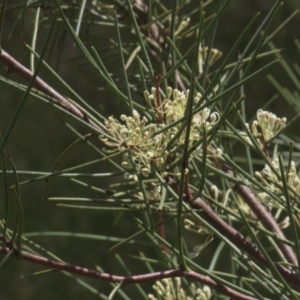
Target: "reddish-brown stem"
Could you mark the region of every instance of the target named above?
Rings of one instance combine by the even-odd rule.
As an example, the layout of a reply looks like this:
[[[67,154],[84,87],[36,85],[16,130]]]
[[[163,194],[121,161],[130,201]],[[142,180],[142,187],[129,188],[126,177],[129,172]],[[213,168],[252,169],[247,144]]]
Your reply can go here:
[[[191,196],[189,186],[189,173],[188,173],[186,174],[185,175],[185,193],[186,201],[190,201],[192,197]],[[185,172],[186,169],[188,169],[188,164],[189,164],[187,160],[184,165],[184,167],[182,171],[183,172]]]
[[[241,300],[255,300],[255,298],[242,294],[221,284],[218,283],[207,276],[191,271],[186,271],[179,269],[175,269],[163,271],[137,275],[129,276],[119,276],[93,270],[73,265],[63,262],[59,261],[55,261],[44,257],[31,254],[27,252],[22,251],[22,255],[18,256],[18,259],[29,261],[37,264],[42,265],[61,271],[65,271],[70,273],[101,280],[114,283],[118,283],[122,282],[126,284],[133,284],[145,282],[167,278],[184,277],[192,279],[207,285],[223,294],[228,296],[232,299]],[[0,253],[6,255],[12,250],[9,248],[0,246]]]
[[[161,101],[160,90],[159,83],[161,76],[161,74],[159,74],[155,76],[155,85],[156,107],[158,119],[158,123],[161,124],[163,123],[163,116],[161,111],[162,107]]]
[[[248,187],[240,185],[237,185],[233,187],[235,190],[249,206],[263,226],[270,231],[274,233],[280,237],[285,238],[284,235],[273,216],[271,215]],[[287,261],[297,267],[298,263],[295,253],[291,247],[283,243],[278,241],[277,243],[279,247]],[[231,175],[233,175],[232,171],[229,166],[224,164],[222,167],[225,172]]]
[[[39,77],[37,76],[35,79],[34,86],[40,91],[56,100],[62,107],[80,119],[84,120],[95,128],[99,131],[102,131],[102,129],[92,121],[79,109],[71,103],[54,89]],[[14,73],[29,82],[33,76],[33,72],[28,69],[18,62],[13,57],[3,50],[0,50],[0,61],[7,67],[9,71]]]
[[[233,243],[242,251],[244,251],[250,255],[264,265],[269,267],[268,263],[261,252],[259,250],[253,243],[249,241],[240,233],[235,229],[229,225],[216,214],[201,198],[197,198],[197,199],[190,203],[191,207],[198,209],[200,209],[200,215],[220,233],[230,240]],[[297,287],[300,287],[300,278],[298,274],[294,273],[275,262],[274,264],[277,269],[284,279],[292,284]]]
[[[163,223],[163,221],[164,217],[162,212],[159,212],[158,215],[159,222],[163,224],[161,224],[159,225],[159,229],[160,235],[162,239],[166,240],[166,236],[165,227]],[[162,245],[162,248],[164,252],[168,255],[170,254],[169,248],[164,245]]]
[[[156,107],[158,123],[161,124],[163,124],[164,120],[163,119],[163,115],[161,111],[163,108],[161,102],[160,90],[159,83],[161,76],[161,74],[157,74],[154,79],[155,79],[155,89]],[[163,223],[159,226],[160,234],[160,236],[164,239],[166,239],[165,226],[164,228],[163,219],[163,215],[160,211],[158,214],[158,216],[159,222]],[[162,247],[163,251],[167,254],[169,254],[169,250],[164,244]]]
[[[265,228],[272,232],[276,233],[280,237],[286,238],[285,237],[273,216],[269,213],[261,203],[255,196],[250,189],[245,186],[237,186],[234,188],[236,191],[249,206],[254,213]],[[287,261],[296,266],[298,265],[297,259],[295,254],[292,248],[288,245],[278,241],[278,246],[287,260]]]

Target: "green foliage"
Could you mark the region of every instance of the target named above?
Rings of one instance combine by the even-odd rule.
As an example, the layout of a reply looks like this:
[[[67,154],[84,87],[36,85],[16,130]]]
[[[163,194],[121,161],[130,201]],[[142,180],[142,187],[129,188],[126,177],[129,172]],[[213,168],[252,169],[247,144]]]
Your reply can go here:
[[[225,41],[226,51],[219,49],[220,32],[234,25],[225,16],[231,5],[242,5],[229,0],[184,1],[68,1],[54,0],[47,3],[40,1],[25,1],[21,4],[2,3],[0,17],[1,47],[0,60],[7,69],[0,77],[1,87],[22,95],[12,116],[3,116],[1,108],[1,169],[2,175],[0,252],[3,256],[0,267],[8,269],[7,278],[19,271],[9,269],[14,258],[46,266],[41,272],[34,266],[22,280],[41,280],[45,288],[51,288],[48,281],[58,282],[59,271],[72,280],[72,298],[80,289],[86,295],[109,299],[225,299],[300,299],[299,259],[300,255],[298,235],[299,229],[300,180],[298,176],[299,137],[294,133],[299,116],[300,68],[285,61],[276,45],[276,36],[298,16],[299,9],[278,23],[285,3],[276,0],[262,15],[254,13],[234,41]],[[46,104],[42,110],[58,118],[47,120],[37,147],[37,155],[42,162],[36,167],[22,172],[22,160],[7,156],[14,144],[24,137],[18,122],[24,117],[27,123],[31,122],[30,112],[38,105],[37,99]],[[15,59],[5,50],[18,28],[22,28],[26,54]],[[250,85],[260,86],[262,80],[276,88],[269,99],[256,94],[246,95]],[[41,192],[31,194],[31,190],[41,189],[47,186],[46,200],[31,212],[26,209],[29,196],[41,198]],[[42,218],[35,218],[40,212],[43,216],[47,212],[62,222],[57,231],[41,226]],[[67,132],[64,136],[56,135],[54,143],[42,150],[42,142],[48,126],[56,126],[56,132]],[[73,240],[72,245],[81,252],[72,257],[72,252],[62,251],[53,246],[60,237]],[[15,24],[6,32],[6,20],[12,10],[18,14]],[[269,109],[284,101],[287,110],[280,107],[279,118]],[[29,148],[21,155],[25,157],[34,153],[33,140],[27,140]],[[288,74],[283,85],[276,75],[277,69]],[[93,84],[94,96],[84,87],[94,78]],[[63,138],[68,140],[58,153],[56,147]],[[48,297],[67,298],[55,291]],[[300,43],[296,38],[294,48],[300,53]],[[0,99],[4,109],[7,96]],[[65,76],[66,69],[72,77]],[[26,224],[31,217],[34,221]],[[287,81],[291,89],[285,87]]]

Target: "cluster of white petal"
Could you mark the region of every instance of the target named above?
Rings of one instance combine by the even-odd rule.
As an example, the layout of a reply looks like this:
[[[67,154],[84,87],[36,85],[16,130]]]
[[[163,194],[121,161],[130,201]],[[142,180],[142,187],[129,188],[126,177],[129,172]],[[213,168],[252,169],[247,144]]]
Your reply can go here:
[[[178,89],[172,90],[170,87],[167,92],[168,97],[164,102],[164,109],[166,124],[171,124],[179,120],[184,116],[188,98],[188,92],[186,94],[177,90]],[[190,139],[192,142],[200,140],[202,136],[203,128],[207,131],[211,130],[216,123],[218,122],[219,118],[219,114],[215,112],[211,113],[209,108],[205,107],[200,112],[193,115],[192,119]],[[194,106],[201,100],[201,94],[198,92],[194,98]],[[181,122],[173,128],[172,135],[175,135],[181,126]],[[180,141],[182,143],[184,142],[185,134],[182,134]],[[173,100],[170,99],[173,91]]]
[[[265,187],[273,193],[284,199],[283,184],[282,179],[277,176],[270,167],[269,165],[265,165],[264,169],[260,172],[255,172],[255,176],[263,183]],[[288,171],[285,175],[289,189],[289,195],[293,198],[295,198],[295,194],[300,196],[300,180],[297,174],[295,163],[291,160],[291,165]],[[267,193],[263,192],[258,195],[265,204],[271,208],[274,207],[284,207],[279,203],[274,201]],[[280,170],[278,158],[271,162],[274,169],[278,173],[276,174],[280,174]]]
[[[168,144],[176,135],[183,124],[179,122],[173,126],[168,126],[184,117],[188,99],[188,93],[181,92],[168,87],[166,97],[162,102],[161,107],[157,107],[156,90],[153,88],[150,94],[147,90],[144,94],[147,101],[152,102],[153,106],[157,108],[157,115],[163,115],[163,122],[150,123],[146,117],[143,117],[134,109],[132,116],[121,115],[121,122],[110,116],[105,124],[107,132],[110,137],[100,136],[100,140],[107,146],[113,149],[106,152],[121,151],[125,153],[122,165],[125,169],[132,170],[135,168],[141,174],[146,177],[151,173],[151,167],[155,167],[162,175],[166,169],[166,162],[171,152],[175,161],[180,156],[185,140],[186,131],[184,130],[178,136],[173,146],[168,148]],[[207,107],[199,112],[194,114],[192,118],[190,138],[189,140],[190,146],[201,140],[203,131],[209,132],[219,120],[219,115],[215,112],[211,113]],[[194,106],[202,99],[199,92],[194,98]]]
[[[252,134],[255,138],[262,149],[264,148],[264,146],[286,126],[286,118],[279,118],[274,114],[270,112],[259,109],[257,112],[256,116],[257,120],[255,120],[249,128],[249,124],[246,124],[247,128],[248,127]],[[249,138],[247,137],[246,136],[247,142],[251,143]]]
[[[217,49],[211,48],[213,49],[210,49],[207,47],[202,48],[201,45],[200,45],[198,53],[198,65],[199,73],[202,74],[203,72],[203,67],[206,62],[208,65],[208,66],[212,66],[215,62],[219,60],[222,55],[222,52]],[[209,52],[209,61],[207,62],[207,56]]]
[[[209,300],[211,297],[211,291],[209,287],[205,286],[201,289],[196,287],[196,286],[193,282],[187,292],[182,287],[181,278],[177,277],[173,279],[170,278],[157,281],[153,287],[158,297],[157,299],[153,294],[148,294],[148,298],[152,300],[156,300],[160,299],[167,300]]]

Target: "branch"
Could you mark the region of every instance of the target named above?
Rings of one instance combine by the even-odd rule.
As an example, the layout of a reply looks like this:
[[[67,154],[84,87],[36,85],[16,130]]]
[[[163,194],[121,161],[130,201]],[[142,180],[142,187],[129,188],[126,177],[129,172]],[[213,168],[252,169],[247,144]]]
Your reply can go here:
[[[284,234],[281,230],[271,213],[269,213],[259,200],[255,196],[251,190],[248,187],[240,185],[234,185],[234,189],[241,197],[247,204],[254,213],[263,226],[270,231],[274,233],[280,237],[285,238]],[[278,241],[277,243],[284,256],[288,262],[298,267],[298,262],[295,254],[293,250],[290,246]],[[233,177],[233,173],[230,167],[224,164],[221,168],[228,174],[229,174]]]
[[[198,197],[198,198],[189,204],[193,208],[200,209],[201,211],[200,213],[204,219],[208,222],[223,235],[236,245],[240,250],[244,251],[250,255],[264,265],[269,267],[268,263],[256,245],[249,241],[239,232],[235,229],[229,225],[216,214],[202,199]],[[294,285],[294,286],[299,288],[300,284],[300,278],[298,274],[292,272],[276,262],[273,263],[284,279]]]
[[[237,186],[234,188],[236,191],[249,206],[259,220],[265,228],[281,237],[286,238],[277,223],[273,217],[265,208],[261,203],[255,196],[250,189],[245,186]],[[296,266],[298,265],[297,259],[295,254],[292,248],[284,243],[281,242],[277,242],[279,247],[287,260],[287,261]]]
[[[73,265],[60,261],[56,261],[40,256],[34,255],[24,251],[20,254],[14,251],[14,257],[20,259],[42,265],[61,271],[66,271],[70,273],[114,283],[118,283],[122,282],[126,284],[133,284],[166,278],[184,277],[192,279],[202,283],[211,287],[228,296],[232,299],[241,300],[254,300],[256,299],[251,297],[240,293],[221,284],[220,284],[208,277],[192,271],[186,271],[179,269],[175,269],[131,276],[119,276],[93,270]],[[12,251],[10,248],[0,246],[0,253],[5,255]]]
[[[35,80],[34,86],[40,91],[49,96],[57,100],[60,105],[65,109],[77,117],[85,121],[96,129],[102,132],[102,129],[92,121],[79,109],[71,103],[54,89],[39,77],[37,76]],[[33,76],[33,72],[28,69],[21,64],[6,52],[4,50],[0,50],[0,60],[8,69],[10,71],[16,74],[22,78],[29,82]]]

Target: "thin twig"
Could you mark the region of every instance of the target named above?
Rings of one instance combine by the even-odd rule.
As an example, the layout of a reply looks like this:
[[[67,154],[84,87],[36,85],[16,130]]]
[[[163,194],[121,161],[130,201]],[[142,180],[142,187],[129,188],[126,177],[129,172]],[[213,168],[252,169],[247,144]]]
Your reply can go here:
[[[258,200],[253,193],[248,187],[244,186],[237,186],[234,188],[236,191],[249,206],[263,226],[270,231],[274,233],[280,237],[285,238],[283,233],[278,225],[276,221],[273,217]],[[298,265],[296,256],[292,248],[288,245],[279,241],[277,241],[279,247],[285,257],[287,261],[296,266]]]
[[[86,116],[86,115],[64,97],[60,94],[48,84],[39,77],[37,76],[35,80],[34,86],[40,91],[49,96],[57,100],[59,104],[63,107],[68,111],[77,117],[85,121],[99,131],[102,132],[103,130]],[[0,50],[0,61],[7,67],[9,71],[16,74],[24,79],[29,82],[33,76],[33,72],[28,69],[13,58],[13,57],[3,50]]]
[[[14,251],[14,257],[23,260],[32,262],[40,265],[44,265],[54,269],[62,271],[66,271],[70,273],[114,283],[134,284],[144,282],[166,278],[184,277],[192,279],[202,283],[211,287],[228,296],[232,299],[241,300],[256,300],[253,297],[247,296],[216,282],[207,276],[191,271],[186,271],[179,269],[174,269],[163,271],[137,275],[131,276],[121,276],[113,275],[108,273],[100,272],[63,262],[59,261],[55,261],[44,257],[31,254],[22,250],[21,256],[17,255],[16,251]],[[6,255],[12,250],[8,247],[4,247],[0,246],[0,253]]]
[[[240,185],[234,185],[234,189],[242,198],[248,205],[252,211],[253,211],[257,218],[265,228],[274,233],[280,237],[285,238],[284,234],[281,230],[273,216],[271,215],[248,187]],[[290,246],[283,243],[277,240],[277,243],[284,256],[288,262],[296,266],[298,265],[296,256],[293,250]],[[224,164],[222,167],[225,172],[233,176],[233,173],[230,167]]]
[[[200,215],[210,224],[233,243],[242,251],[244,251],[250,255],[264,265],[268,267],[268,263],[258,248],[253,243],[248,240],[239,232],[228,224],[217,215],[202,199],[198,197],[197,199],[190,203],[191,208],[201,209]],[[296,287],[300,287],[300,278],[298,274],[292,272],[284,267],[278,263],[274,262],[274,264],[284,279],[292,284]]]

